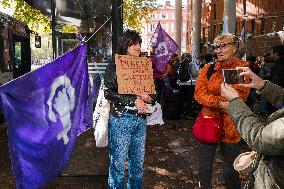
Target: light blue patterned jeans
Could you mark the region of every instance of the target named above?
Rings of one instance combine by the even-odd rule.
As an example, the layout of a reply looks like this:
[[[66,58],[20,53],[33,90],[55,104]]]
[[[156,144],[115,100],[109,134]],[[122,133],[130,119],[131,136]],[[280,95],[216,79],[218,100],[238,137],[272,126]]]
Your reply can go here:
[[[109,189],[125,189],[125,162],[128,157],[128,180],[127,189],[141,189],[142,187],[143,167],[145,150],[146,128],[146,120],[140,116],[133,114],[123,113],[119,116],[114,116],[110,113],[108,129],[109,145],[109,156],[110,162],[108,184]]]

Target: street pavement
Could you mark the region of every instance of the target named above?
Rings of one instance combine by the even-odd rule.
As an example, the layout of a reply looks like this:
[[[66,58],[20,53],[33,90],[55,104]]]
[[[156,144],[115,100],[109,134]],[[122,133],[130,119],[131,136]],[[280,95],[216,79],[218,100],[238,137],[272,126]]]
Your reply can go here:
[[[165,125],[160,125],[148,126],[145,159],[144,169],[143,188],[148,189],[179,189],[183,188],[194,189],[199,187],[197,165],[198,161],[197,156],[197,140],[192,136],[191,129],[194,122],[194,117],[187,116],[177,120],[165,120]],[[107,177],[108,167],[107,148],[96,148],[92,128],[78,137],[74,152],[68,165],[61,175],[44,188],[49,189],[95,189],[102,189],[107,188]],[[0,189],[11,189],[15,187],[11,171],[11,165],[8,152],[6,129],[0,131],[0,158],[2,163],[0,165]],[[218,149],[214,166],[214,172],[212,182],[214,188],[220,189],[225,188],[222,176],[222,161],[220,157],[220,152]]]

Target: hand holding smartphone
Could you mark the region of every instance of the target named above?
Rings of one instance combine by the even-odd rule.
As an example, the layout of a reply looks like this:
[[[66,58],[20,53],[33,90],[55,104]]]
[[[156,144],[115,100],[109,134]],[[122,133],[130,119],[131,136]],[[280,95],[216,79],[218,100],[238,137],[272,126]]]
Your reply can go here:
[[[222,72],[224,80],[224,83],[231,84],[235,84],[244,83],[244,77],[239,75],[242,71],[243,70],[231,69],[223,69]]]

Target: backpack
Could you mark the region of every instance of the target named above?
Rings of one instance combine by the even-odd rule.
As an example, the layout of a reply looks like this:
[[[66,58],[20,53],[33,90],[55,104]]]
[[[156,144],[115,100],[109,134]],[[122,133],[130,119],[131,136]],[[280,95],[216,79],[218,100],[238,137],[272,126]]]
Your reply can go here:
[[[190,79],[198,77],[199,73],[195,68],[192,62],[184,61],[183,61],[180,66],[179,73],[178,71],[177,80],[178,78],[181,82],[185,82],[190,80]]]
[[[210,64],[210,65],[207,71],[206,75],[208,80],[209,80],[211,76],[212,76],[215,71],[215,63],[214,63]]]
[[[181,81],[181,82],[185,82],[189,80],[190,80],[191,76],[191,73],[189,67],[189,63],[185,62],[181,63],[181,65],[179,71],[177,75],[177,79]]]

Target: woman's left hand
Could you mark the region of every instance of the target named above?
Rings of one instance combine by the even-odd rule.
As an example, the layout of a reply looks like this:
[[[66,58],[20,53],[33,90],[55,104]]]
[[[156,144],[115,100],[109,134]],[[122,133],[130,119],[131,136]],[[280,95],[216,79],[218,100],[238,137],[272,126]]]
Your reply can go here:
[[[239,95],[235,89],[230,85],[228,84],[222,83],[221,86],[221,95],[223,96],[229,101],[234,98],[239,97]]]
[[[137,96],[145,102],[147,103],[151,103],[153,99],[147,94],[145,93],[141,93],[143,94],[137,94]]]
[[[147,107],[145,103],[141,98],[137,98],[134,103],[135,103],[135,106],[138,110],[138,114],[145,114],[148,108]]]

